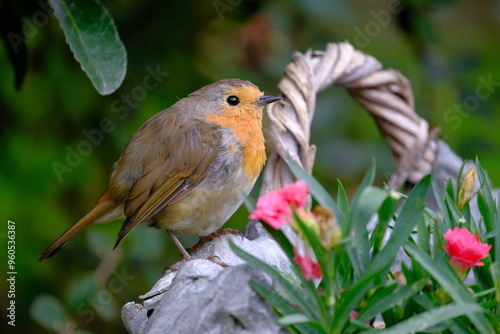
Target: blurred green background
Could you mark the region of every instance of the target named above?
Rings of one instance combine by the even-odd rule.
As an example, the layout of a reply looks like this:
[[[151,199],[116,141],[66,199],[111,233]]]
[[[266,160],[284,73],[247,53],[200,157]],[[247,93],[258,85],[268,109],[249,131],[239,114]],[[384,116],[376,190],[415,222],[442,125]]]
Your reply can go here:
[[[0,211],[4,221],[0,233],[2,272],[6,272],[6,232],[8,219],[16,222],[16,328],[8,327],[4,316],[0,326],[10,333],[84,332],[91,333],[125,333],[120,317],[121,306],[148,291],[161,276],[164,269],[181,257],[164,231],[136,228],[115,251],[111,251],[121,222],[92,226],[69,242],[55,257],[41,263],[35,262],[42,251],[68,227],[86,213],[106,188],[111,169],[131,135],[150,117],[201,86],[223,78],[235,77],[252,81],[268,94],[279,94],[276,86],[293,51],[324,50],[326,43],[348,40],[357,48],[376,57],[387,67],[400,70],[412,83],[418,112],[432,125],[442,127],[441,137],[463,158],[472,159],[478,156],[496,186],[500,183],[499,161],[500,145],[500,1],[383,1],[273,0],[269,1],[229,0],[178,2],[108,0],[103,2],[114,19],[128,54],[128,71],[122,86],[113,94],[103,97],[96,92],[69,49],[56,19],[50,16],[48,23],[35,29],[27,40],[28,70],[20,89],[16,91],[13,71],[4,46],[0,46],[0,144],[2,155],[0,167]],[[372,119],[339,88],[330,88],[319,95],[311,140],[318,148],[314,175],[334,194],[338,177],[352,193],[373,157],[377,158],[378,184],[388,179],[394,167],[390,151],[380,137]],[[54,162],[65,164],[69,151],[78,149],[87,138],[84,133],[98,128],[103,117],[111,120],[114,128],[58,178],[54,169]],[[148,73],[148,68],[169,73],[157,87],[146,91],[146,95],[130,99]],[[17,1],[15,6],[32,23],[36,13],[42,11],[44,2]],[[226,226],[241,229],[245,226],[248,213],[242,207]],[[5,284],[0,284],[1,315],[5,312],[8,302]],[[389,13],[396,4],[402,6],[396,14]],[[182,238],[186,247],[197,240]]]

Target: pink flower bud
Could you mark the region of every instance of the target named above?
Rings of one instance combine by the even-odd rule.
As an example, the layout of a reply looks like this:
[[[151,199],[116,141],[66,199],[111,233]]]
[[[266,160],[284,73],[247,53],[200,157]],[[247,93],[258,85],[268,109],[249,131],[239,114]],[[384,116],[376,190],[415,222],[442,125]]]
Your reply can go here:
[[[306,280],[310,280],[313,278],[317,279],[322,278],[323,275],[319,266],[312,258],[312,257],[300,255],[298,248],[294,248],[294,254],[295,252],[294,260],[299,266]]]

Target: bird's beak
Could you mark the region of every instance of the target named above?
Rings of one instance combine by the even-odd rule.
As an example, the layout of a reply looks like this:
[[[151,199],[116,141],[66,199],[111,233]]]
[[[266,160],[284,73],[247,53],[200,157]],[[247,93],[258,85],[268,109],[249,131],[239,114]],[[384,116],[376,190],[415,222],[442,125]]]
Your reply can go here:
[[[282,97],[272,96],[261,96],[254,104],[259,106],[268,104],[282,99]]]

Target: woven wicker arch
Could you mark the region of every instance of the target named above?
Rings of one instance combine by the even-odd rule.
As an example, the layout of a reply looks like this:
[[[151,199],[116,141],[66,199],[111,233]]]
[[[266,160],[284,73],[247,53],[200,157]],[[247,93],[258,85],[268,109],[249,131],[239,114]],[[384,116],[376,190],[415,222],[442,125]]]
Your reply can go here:
[[[436,158],[437,145],[435,140],[438,130],[429,130],[429,124],[414,111],[414,98],[409,80],[399,72],[391,69],[383,69],[381,63],[373,57],[355,49],[350,43],[328,44],[325,51],[309,51],[304,54],[297,52],[293,54],[291,63],[287,65],[284,75],[278,86],[283,96],[282,100],[268,106],[267,111],[271,122],[270,129],[271,143],[273,149],[265,168],[261,190],[261,195],[287,184],[292,183],[295,179],[285,161],[288,154],[310,173],[314,164],[316,148],[310,144],[310,129],[316,105],[316,95],[329,86],[337,86],[346,89],[351,96],[372,115],[383,137],[390,147],[398,170],[389,181],[389,187],[398,188],[406,181],[415,183],[426,174],[430,173]]]

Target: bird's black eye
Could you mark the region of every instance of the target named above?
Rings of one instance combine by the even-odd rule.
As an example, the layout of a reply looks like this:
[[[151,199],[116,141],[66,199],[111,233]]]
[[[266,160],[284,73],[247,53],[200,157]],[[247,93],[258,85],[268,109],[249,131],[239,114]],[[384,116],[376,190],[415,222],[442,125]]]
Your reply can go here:
[[[237,106],[240,102],[239,98],[233,95],[232,95],[230,96],[226,99],[226,101],[227,103],[232,106]]]

